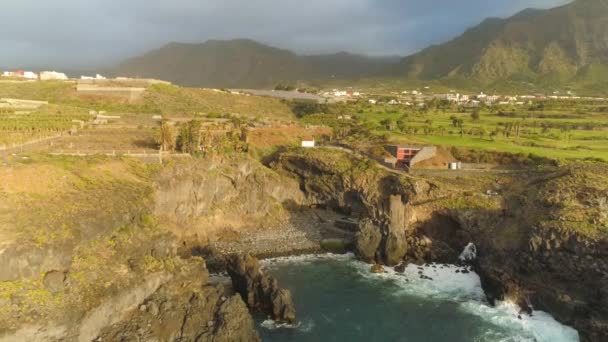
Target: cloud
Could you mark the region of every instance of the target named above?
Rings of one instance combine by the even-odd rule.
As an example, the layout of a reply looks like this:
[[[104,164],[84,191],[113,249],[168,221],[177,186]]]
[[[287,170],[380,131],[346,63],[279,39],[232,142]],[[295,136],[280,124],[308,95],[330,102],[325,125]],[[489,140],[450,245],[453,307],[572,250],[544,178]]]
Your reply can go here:
[[[315,53],[346,51],[378,55],[385,54],[409,54],[433,43],[437,43],[453,37],[489,16],[507,16],[528,7],[547,8],[565,3],[569,0],[424,0],[216,0],[57,0],[51,1],[29,0],[4,0],[0,39],[2,50],[0,65],[13,67],[35,66],[79,67],[114,63],[123,58],[155,48],[172,41],[189,42],[201,42],[211,39],[250,38],[269,44],[294,50],[301,53]]]

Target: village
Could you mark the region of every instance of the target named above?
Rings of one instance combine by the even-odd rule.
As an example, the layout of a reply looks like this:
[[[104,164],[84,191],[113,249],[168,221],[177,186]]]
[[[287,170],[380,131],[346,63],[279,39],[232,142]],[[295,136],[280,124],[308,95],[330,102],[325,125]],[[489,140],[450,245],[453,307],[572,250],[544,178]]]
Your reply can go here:
[[[390,94],[367,94],[363,92],[354,90],[350,88],[346,90],[336,89],[329,91],[322,92],[322,96],[329,102],[338,102],[357,101],[362,99],[373,105],[379,104],[398,105],[410,107],[425,107],[429,101],[438,100],[444,100],[459,105],[470,107],[477,107],[481,105],[494,106],[514,105],[521,106],[528,105],[535,101],[558,100],[583,100],[608,101],[608,98],[602,97],[578,96],[569,91],[563,94],[559,91],[555,91],[549,95],[543,94],[509,95],[487,94],[482,91],[478,94],[465,94],[452,90],[448,93],[437,94],[430,91],[430,87],[425,87],[425,91],[415,90],[405,90],[400,93],[396,92],[390,92]]]

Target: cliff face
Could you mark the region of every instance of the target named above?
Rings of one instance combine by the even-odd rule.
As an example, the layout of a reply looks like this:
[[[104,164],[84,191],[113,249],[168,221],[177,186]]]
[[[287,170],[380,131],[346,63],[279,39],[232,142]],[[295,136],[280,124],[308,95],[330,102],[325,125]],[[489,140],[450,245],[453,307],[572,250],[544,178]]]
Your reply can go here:
[[[361,218],[356,244],[357,255],[365,261],[395,265],[401,262],[458,262],[458,256],[469,242],[477,244],[478,260],[475,266],[490,299],[513,300],[525,310],[532,308],[549,312],[562,322],[578,329],[583,340],[600,341],[608,339],[607,283],[608,277],[608,234],[607,208],[608,194],[608,166],[600,164],[573,164],[551,171],[535,172],[525,175],[491,177],[484,175],[453,177],[435,177],[431,180],[394,175],[345,154],[318,150],[283,154],[274,161],[274,168],[291,174],[299,180],[308,202],[355,215]],[[500,196],[487,196],[485,190],[499,187]]]
[[[177,250],[187,240],[208,241],[228,230],[260,228],[261,223],[281,223],[288,215],[286,208],[304,201],[295,181],[283,178],[246,157],[242,159],[208,160],[193,160],[172,163],[160,169],[129,160],[102,158],[47,159],[13,163],[8,170],[0,168],[2,192],[0,196],[0,243],[0,341],[30,340],[43,341],[89,341],[101,336],[105,340],[117,340],[125,338],[214,341],[258,341],[252,320],[243,301],[209,282],[203,260],[190,255],[189,250]],[[23,181],[26,176],[44,173],[44,184],[35,186]]]
[[[162,171],[157,182],[155,215],[180,238],[197,240],[203,242],[216,239],[228,230],[251,229],[275,224],[284,220],[287,215],[285,207],[300,205],[305,198],[295,181],[278,175],[252,160],[247,159],[235,160],[203,160],[177,164]]]

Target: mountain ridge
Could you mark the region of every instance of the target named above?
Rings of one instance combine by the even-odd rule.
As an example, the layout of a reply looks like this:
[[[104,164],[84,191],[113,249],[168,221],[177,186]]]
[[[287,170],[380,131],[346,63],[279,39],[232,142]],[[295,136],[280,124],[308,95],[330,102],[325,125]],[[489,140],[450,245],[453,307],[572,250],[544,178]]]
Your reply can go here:
[[[339,78],[350,78],[387,76],[389,67],[398,61],[400,57],[371,57],[344,52],[320,55],[299,55],[291,51],[270,46],[248,39],[235,39],[226,41],[214,40],[193,44],[172,42],[141,56],[129,59],[113,70],[112,74],[161,78],[178,84],[191,86],[226,87],[270,87],[280,83],[294,83],[300,81],[310,81],[334,77]]]
[[[608,0],[577,0],[568,4],[545,10],[525,9],[507,18],[488,18],[450,41],[428,47],[407,57],[371,57],[343,52],[320,55],[299,55],[291,51],[265,45],[249,39],[238,39],[225,41],[213,40],[198,44],[171,43],[141,56],[129,59],[113,70],[113,74],[160,78],[185,86],[254,88],[271,87],[281,83],[286,84],[325,82],[331,80],[354,80],[372,78],[386,78],[408,80],[434,80],[468,82],[483,85],[490,85],[502,82],[537,85],[546,88],[576,85],[585,89],[608,88],[608,45]]]

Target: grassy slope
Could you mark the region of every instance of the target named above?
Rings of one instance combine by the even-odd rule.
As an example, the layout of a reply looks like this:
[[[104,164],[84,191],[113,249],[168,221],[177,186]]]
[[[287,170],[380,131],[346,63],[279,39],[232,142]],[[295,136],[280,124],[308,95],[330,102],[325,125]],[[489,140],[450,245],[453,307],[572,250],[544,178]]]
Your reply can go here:
[[[44,272],[20,280],[0,282],[0,303],[11,303],[15,305],[0,305],[0,332],[12,329],[23,323],[46,319],[69,319],[70,315],[81,317],[83,312],[100,303],[103,298],[140,281],[145,275],[175,266],[174,260],[150,256],[150,249],[155,247],[155,241],[164,241],[165,232],[156,226],[154,218],[150,216],[153,190],[152,179],[156,173],[155,168],[134,161],[100,157],[80,158],[31,155],[27,158],[17,157],[6,159],[0,170],[0,238],[2,249],[19,246],[17,250],[32,255],[48,252],[48,260],[65,254],[71,261],[67,281],[71,284],[68,291],[52,294],[43,284]],[[32,263],[37,259],[24,257],[20,260]]]
[[[191,116],[197,113],[224,113],[239,114],[249,116],[260,116],[278,119],[292,120],[293,115],[289,107],[276,99],[248,96],[233,95],[229,93],[203,89],[187,88],[165,85],[156,85],[149,87],[142,100],[132,103],[116,98],[93,96],[82,96],[77,94],[73,83],[53,81],[42,81],[40,82],[0,82],[0,97],[39,100],[44,100],[58,105],[115,112],[144,113],[148,114],[159,113],[170,115]]]

